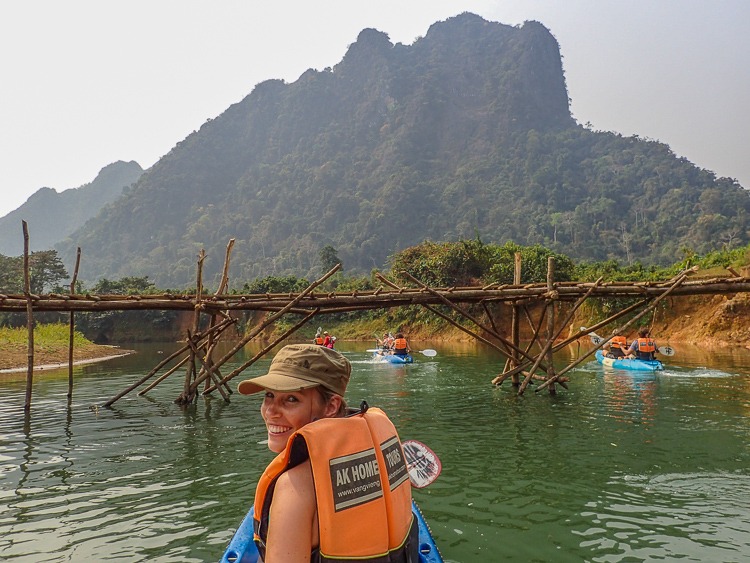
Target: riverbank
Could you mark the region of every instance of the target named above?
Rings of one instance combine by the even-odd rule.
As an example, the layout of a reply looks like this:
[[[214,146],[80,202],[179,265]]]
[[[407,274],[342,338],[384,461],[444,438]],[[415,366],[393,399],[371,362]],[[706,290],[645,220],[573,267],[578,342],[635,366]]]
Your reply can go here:
[[[130,354],[135,353],[135,350],[123,349],[117,346],[110,346],[91,344],[87,344],[79,347],[74,347],[73,354],[73,365],[80,365],[105,361]],[[47,344],[34,351],[34,371],[40,371],[64,368],[68,366],[69,358],[69,351],[67,345]],[[23,373],[27,371],[28,352],[25,346],[11,344],[4,346],[0,353],[0,374]]]

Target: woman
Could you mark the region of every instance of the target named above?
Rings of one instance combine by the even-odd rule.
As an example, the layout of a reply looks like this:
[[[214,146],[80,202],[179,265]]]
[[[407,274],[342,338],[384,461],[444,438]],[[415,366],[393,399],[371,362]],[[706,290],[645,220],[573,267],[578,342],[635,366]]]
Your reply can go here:
[[[411,352],[410,347],[407,340],[403,334],[399,332],[396,335],[395,340],[393,344],[393,354],[400,356],[406,356]]]
[[[384,413],[375,408],[349,412],[343,397],[351,374],[351,364],[335,350],[309,344],[296,344],[283,347],[272,361],[268,374],[241,382],[237,389],[242,394],[265,393],[260,413],[267,427],[269,448],[279,454],[268,466],[259,480],[255,500],[255,541],[265,563],[343,560],[368,561],[390,556],[389,561],[417,561],[418,531],[411,510],[411,492],[406,465],[396,429]]]

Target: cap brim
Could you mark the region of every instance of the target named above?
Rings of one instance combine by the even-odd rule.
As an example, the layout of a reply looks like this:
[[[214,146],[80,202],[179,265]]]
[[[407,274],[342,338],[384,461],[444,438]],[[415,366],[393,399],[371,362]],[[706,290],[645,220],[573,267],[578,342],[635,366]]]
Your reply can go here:
[[[310,381],[300,378],[277,373],[270,373],[265,375],[243,381],[239,383],[237,389],[240,394],[249,395],[265,390],[286,392],[299,391],[320,385],[319,381]]]

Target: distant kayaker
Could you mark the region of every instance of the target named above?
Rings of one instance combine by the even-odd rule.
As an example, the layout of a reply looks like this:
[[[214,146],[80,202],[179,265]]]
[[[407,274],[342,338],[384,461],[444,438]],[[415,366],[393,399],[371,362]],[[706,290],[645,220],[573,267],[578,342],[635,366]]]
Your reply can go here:
[[[623,358],[627,355],[626,352],[628,348],[626,337],[621,335],[614,335],[609,342],[602,347],[603,352],[605,353],[607,357],[616,359]],[[612,334],[615,334],[616,330],[613,330]]]
[[[332,337],[330,336],[328,331],[324,331],[324,336],[323,343],[322,345],[327,348],[333,348],[332,339]]]
[[[279,454],[266,468],[258,483],[254,505],[255,540],[262,558],[267,563],[298,563],[323,560],[392,561],[418,561],[418,526],[411,509],[411,486],[397,431],[384,412],[376,408],[348,409],[343,397],[351,374],[351,363],[338,352],[312,344],[293,344],[283,347],[274,358],[266,375],[242,381],[237,388],[241,394],[265,393],[260,413],[267,427],[268,448]]]
[[[396,335],[393,345],[393,354],[399,356],[405,356],[409,354],[411,350],[409,344],[403,333],[398,332]]]
[[[319,328],[315,336],[314,340],[314,344],[322,346],[324,343],[324,338]]]
[[[650,330],[646,327],[642,327],[639,331],[639,337],[632,342],[626,353],[629,357],[649,361],[654,360],[657,349],[656,343],[650,336]]]
[[[379,354],[387,354],[391,353],[393,345],[394,340],[395,340],[391,333],[385,332],[383,335],[382,340],[375,335],[378,346],[380,349]]]

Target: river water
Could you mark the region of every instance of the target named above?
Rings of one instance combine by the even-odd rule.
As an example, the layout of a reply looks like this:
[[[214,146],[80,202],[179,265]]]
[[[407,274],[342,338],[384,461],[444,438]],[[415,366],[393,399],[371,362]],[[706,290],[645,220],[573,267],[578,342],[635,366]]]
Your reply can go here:
[[[340,350],[353,362],[354,374],[347,396],[351,404],[364,399],[388,412],[404,438],[426,442],[442,459],[443,473],[433,485],[414,492],[445,559],[460,562],[495,561],[748,561],[750,543],[750,351],[706,353],[680,346],[665,371],[654,375],[635,375],[589,362],[571,372],[570,390],[560,389],[556,396],[530,389],[519,399],[507,383],[496,389],[489,384],[503,363],[494,352],[472,346],[420,343],[439,352],[433,359],[417,354],[418,363],[407,366],[372,364],[365,344],[339,343]],[[106,410],[99,406],[150,370],[174,345],[139,346],[137,355],[77,368],[73,401],[67,404],[67,369],[36,375],[30,419],[23,414],[24,376],[0,376],[0,559],[11,561],[139,561],[180,562],[217,561],[252,500],[256,479],[272,456],[263,443],[266,435],[259,416],[260,398],[234,395],[228,405],[217,395],[184,410],[174,404],[184,377],[177,373],[143,398],[131,393]],[[562,367],[581,351],[573,346],[555,358]],[[267,359],[248,369],[246,376],[263,374]]]

